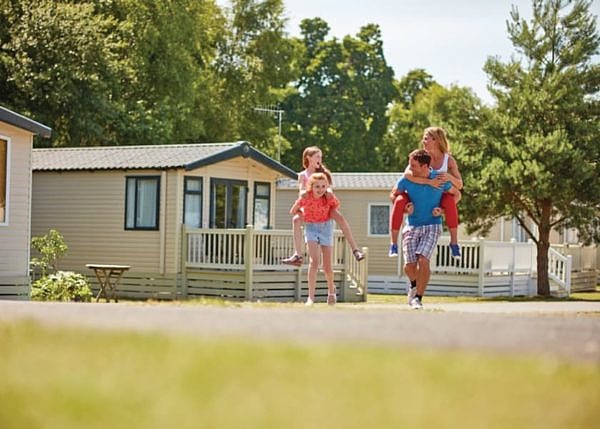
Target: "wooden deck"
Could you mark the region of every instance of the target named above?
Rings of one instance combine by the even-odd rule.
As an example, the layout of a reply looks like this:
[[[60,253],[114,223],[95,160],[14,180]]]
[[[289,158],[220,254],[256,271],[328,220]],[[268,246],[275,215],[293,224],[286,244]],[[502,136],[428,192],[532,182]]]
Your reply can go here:
[[[181,261],[178,273],[137,272],[134,267],[121,278],[117,292],[118,298],[151,299],[192,299],[202,297],[217,297],[232,300],[270,301],[285,302],[302,301],[307,297],[306,264],[299,268],[282,265],[281,260],[292,253],[292,230],[221,229],[188,229],[182,226],[180,249]],[[534,243],[494,242],[482,240],[461,242],[462,258],[457,261],[452,259],[446,242],[442,237],[431,260],[432,277],[426,292],[431,295],[500,296],[527,296],[536,294],[536,249]],[[368,293],[405,294],[407,280],[401,272],[394,276],[368,275],[368,251],[364,248],[367,258],[359,263],[353,258],[340,231],[336,231],[334,247],[334,275],[340,302],[355,302],[366,301]],[[598,279],[596,267],[596,247],[566,246],[552,246],[549,259],[549,271],[552,293],[558,296],[566,296],[573,290],[595,290]],[[29,279],[10,279],[10,283],[0,282],[0,299],[29,299]],[[320,273],[318,277],[317,292],[318,300],[324,300],[326,295],[325,277]],[[98,285],[94,275],[87,275],[96,293]]]
[[[533,296],[537,294],[536,275],[536,266],[537,250],[534,243],[496,242],[483,240],[471,241],[461,241],[462,257],[457,261],[451,258],[447,238],[441,238],[431,261],[431,279],[428,285],[427,294],[449,296],[457,295],[476,296]],[[549,274],[551,285],[551,293],[556,296],[568,296],[572,291],[594,290],[598,279],[598,272],[595,267],[596,248],[571,245],[569,246],[552,246],[549,255]],[[369,276],[369,293],[392,294],[405,294],[408,280],[402,272],[396,276]]]

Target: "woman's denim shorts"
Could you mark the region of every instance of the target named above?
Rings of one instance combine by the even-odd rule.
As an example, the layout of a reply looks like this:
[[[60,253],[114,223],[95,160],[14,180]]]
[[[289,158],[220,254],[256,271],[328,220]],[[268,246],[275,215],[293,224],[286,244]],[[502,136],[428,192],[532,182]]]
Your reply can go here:
[[[316,241],[319,245],[328,246],[333,246],[333,220],[329,220],[324,222],[314,223],[305,222],[304,227],[305,238],[306,242],[312,241]]]

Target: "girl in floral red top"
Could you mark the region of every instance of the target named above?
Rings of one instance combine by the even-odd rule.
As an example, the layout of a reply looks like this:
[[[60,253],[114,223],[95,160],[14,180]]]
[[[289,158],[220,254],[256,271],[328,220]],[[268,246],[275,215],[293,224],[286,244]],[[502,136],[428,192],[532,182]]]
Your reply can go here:
[[[329,174],[329,170],[322,164],[322,151],[316,146],[306,147],[302,154],[302,162],[305,169],[298,174],[299,194],[301,196],[305,194],[308,181],[311,175],[317,172],[324,172]],[[295,214],[292,220],[293,231],[294,253],[293,255],[282,260],[283,263],[298,266],[302,265],[303,260],[302,237],[302,225],[304,221],[302,214]],[[333,209],[330,216],[337,222],[345,237],[357,261],[363,260],[365,256],[358,247],[353,235],[349,224],[345,218],[339,210]],[[328,198],[334,193],[329,189],[327,194]],[[331,178],[328,174],[329,186],[332,184]]]
[[[315,300],[316,280],[321,252],[323,260],[323,269],[328,285],[328,293],[327,302],[330,306],[336,303],[336,289],[333,280],[332,256],[333,246],[333,222],[331,218],[332,210],[336,210],[339,206],[339,202],[334,195],[326,195],[329,184],[329,179],[325,173],[313,173],[308,179],[306,195],[299,197],[290,210],[290,214],[302,213],[305,224],[304,232],[307,245],[309,258],[308,277],[308,297],[305,305],[312,305]]]

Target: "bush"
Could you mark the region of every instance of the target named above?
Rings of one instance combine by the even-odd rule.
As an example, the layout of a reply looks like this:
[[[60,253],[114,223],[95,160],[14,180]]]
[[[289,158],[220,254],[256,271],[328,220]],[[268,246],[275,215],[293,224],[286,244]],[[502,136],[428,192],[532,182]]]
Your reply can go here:
[[[93,296],[90,286],[86,278],[81,274],[68,271],[58,271],[54,274],[51,274],[36,281],[32,284],[32,300],[41,301],[65,301],[90,302]]]
[[[58,259],[65,255],[68,249],[68,248],[61,233],[57,230],[51,229],[46,235],[32,238],[32,247],[40,253],[41,258],[32,258],[31,262],[34,267],[40,269],[42,277],[46,276],[50,269],[55,272],[58,272],[57,263]]]

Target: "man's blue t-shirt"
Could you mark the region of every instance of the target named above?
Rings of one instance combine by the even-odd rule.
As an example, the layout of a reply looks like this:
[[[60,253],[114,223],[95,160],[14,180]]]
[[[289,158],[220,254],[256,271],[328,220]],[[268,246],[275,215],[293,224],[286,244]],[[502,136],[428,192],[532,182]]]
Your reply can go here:
[[[403,177],[398,182],[396,187],[399,192],[407,191],[410,199],[414,206],[413,214],[407,217],[408,226],[419,226],[441,224],[442,220],[441,216],[432,216],[433,209],[440,206],[441,199],[443,192],[451,189],[451,183],[448,181],[443,184],[441,188],[436,188],[429,185],[415,183]],[[431,170],[429,177],[431,179],[436,177],[437,173]]]

